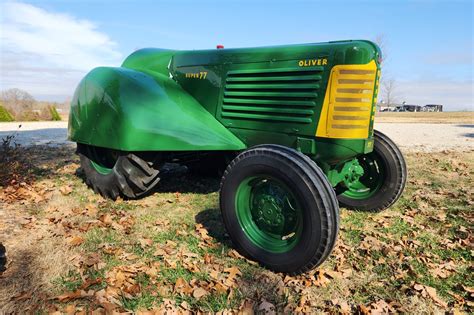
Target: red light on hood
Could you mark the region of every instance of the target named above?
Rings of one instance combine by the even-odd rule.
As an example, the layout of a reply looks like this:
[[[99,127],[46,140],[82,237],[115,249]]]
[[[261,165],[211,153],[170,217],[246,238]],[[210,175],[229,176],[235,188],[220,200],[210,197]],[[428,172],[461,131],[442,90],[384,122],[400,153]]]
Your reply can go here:
[[[224,49],[224,45],[220,44],[219,43],[216,47],[216,49]]]

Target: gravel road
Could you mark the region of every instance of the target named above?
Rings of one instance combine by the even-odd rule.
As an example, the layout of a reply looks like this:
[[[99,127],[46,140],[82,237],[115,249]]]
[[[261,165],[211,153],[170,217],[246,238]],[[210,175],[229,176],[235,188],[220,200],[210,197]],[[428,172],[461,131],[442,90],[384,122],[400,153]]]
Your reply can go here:
[[[474,124],[442,124],[438,123],[434,124],[426,123],[376,123],[376,128],[387,135],[396,142],[401,149],[405,151],[416,152],[434,152],[446,150],[455,151],[470,151],[474,150]]]
[[[40,145],[48,145],[53,146],[64,145],[68,144],[72,146],[72,142],[67,141],[67,121],[62,121],[54,122],[18,122],[0,123],[0,139],[10,135],[15,135],[14,140],[17,143],[23,146]]]
[[[385,133],[395,141],[400,146],[402,150],[414,152],[418,151],[427,152],[433,152],[446,150],[463,151],[470,151],[474,150],[474,124],[436,124],[422,123],[418,124],[414,123],[376,123],[376,128]],[[60,122],[48,122],[0,123],[0,139],[12,134],[16,134],[15,141],[19,144],[24,146],[37,145],[48,145],[52,146],[65,145],[75,145],[67,140],[67,122],[62,121]],[[17,127],[21,124],[21,128]]]

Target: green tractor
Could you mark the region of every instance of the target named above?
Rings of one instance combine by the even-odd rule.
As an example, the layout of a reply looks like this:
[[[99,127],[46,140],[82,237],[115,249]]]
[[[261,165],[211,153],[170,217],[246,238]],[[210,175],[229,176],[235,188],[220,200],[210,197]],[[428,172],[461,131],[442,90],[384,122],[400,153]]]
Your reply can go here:
[[[80,83],[72,100],[69,122],[69,139],[76,142],[87,184],[104,197],[114,199],[118,197],[133,199],[148,195],[160,180],[160,170],[166,162],[174,161],[199,171],[221,171],[220,206],[224,223],[233,243],[240,253],[274,271],[295,274],[305,272],[321,264],[329,255],[336,242],[339,225],[339,206],[367,211],[380,211],[390,206],[400,197],[406,182],[406,166],[400,150],[387,136],[373,129],[376,97],[379,86],[381,51],[373,42],[360,40],[255,48],[182,51],[155,49],[138,50],[126,58],[121,67],[100,67],[92,70]]]

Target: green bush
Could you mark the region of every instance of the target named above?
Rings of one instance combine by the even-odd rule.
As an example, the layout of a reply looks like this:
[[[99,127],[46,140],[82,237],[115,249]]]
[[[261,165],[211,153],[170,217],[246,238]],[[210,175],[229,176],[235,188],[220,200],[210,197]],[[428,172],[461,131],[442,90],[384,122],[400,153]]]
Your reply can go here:
[[[6,108],[1,105],[0,106],[0,122],[9,122],[14,121],[14,119],[13,117]]]
[[[50,106],[50,108],[51,120],[56,121],[60,121],[61,119],[61,118],[55,106]]]

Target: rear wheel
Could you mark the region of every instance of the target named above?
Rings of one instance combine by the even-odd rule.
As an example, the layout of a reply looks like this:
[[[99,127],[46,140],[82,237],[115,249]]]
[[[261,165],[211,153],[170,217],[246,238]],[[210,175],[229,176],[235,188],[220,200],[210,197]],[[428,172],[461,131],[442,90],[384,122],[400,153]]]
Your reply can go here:
[[[85,174],[86,182],[95,192],[100,194],[105,198],[109,198],[114,200],[119,196],[131,199],[136,199],[150,192],[159,181],[159,176],[158,163],[156,155],[143,153],[130,153],[104,148],[81,144],[78,144],[78,152],[81,162],[81,166]]]
[[[220,203],[225,225],[232,240],[239,252],[274,271],[295,274],[305,272],[321,264],[329,255],[336,241],[339,223],[337,199],[333,189],[324,174],[314,162],[304,155],[292,149],[276,145],[265,145],[252,148],[238,155],[227,168],[221,181]]]
[[[380,211],[389,207],[398,200],[404,189],[407,176],[406,164],[402,154],[394,142],[384,134],[375,130],[374,137],[374,149],[371,153],[358,157],[358,162],[364,170],[364,174],[350,185],[348,189],[338,196],[339,201],[342,206],[355,209],[367,211]]]

